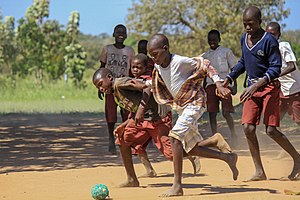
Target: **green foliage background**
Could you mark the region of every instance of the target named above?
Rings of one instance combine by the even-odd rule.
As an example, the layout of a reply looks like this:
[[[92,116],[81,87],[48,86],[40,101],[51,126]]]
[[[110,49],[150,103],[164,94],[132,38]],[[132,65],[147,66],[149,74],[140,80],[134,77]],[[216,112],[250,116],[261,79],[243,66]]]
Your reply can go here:
[[[52,1],[44,0],[34,0],[32,6],[17,23],[12,16],[2,17],[0,10],[0,113],[23,112],[48,112],[52,113],[69,112],[103,112],[103,102],[97,98],[97,91],[91,83],[91,77],[95,69],[99,68],[99,58],[100,52],[104,45],[115,43],[111,33],[101,33],[97,35],[89,35],[80,33],[79,12],[71,14],[68,26],[64,27],[54,20],[48,20],[49,5]],[[263,10],[263,28],[269,21],[280,21],[288,16],[289,10],[284,9],[285,0],[265,0],[261,1],[255,0],[238,1],[234,0],[221,1],[213,0],[204,0],[200,1],[194,0],[160,0],[141,0],[133,2],[129,10],[126,25],[129,31],[125,44],[132,47],[137,51],[137,44],[140,39],[146,39],[153,33],[160,32],[168,35],[172,52],[188,56],[196,56],[207,50],[208,46],[206,36],[208,31],[212,29],[218,29],[221,33],[222,40],[221,45],[231,48],[237,56],[240,56],[240,37],[243,31],[243,27],[241,19],[242,11],[249,5],[257,5]],[[290,42],[297,58],[298,67],[300,67],[300,30],[282,32],[282,39]],[[238,79],[238,92],[242,91],[243,76]],[[239,93],[233,97],[234,104],[239,104]],[[78,51],[67,51],[68,47],[76,46]],[[64,74],[68,74],[68,80],[64,81]]]

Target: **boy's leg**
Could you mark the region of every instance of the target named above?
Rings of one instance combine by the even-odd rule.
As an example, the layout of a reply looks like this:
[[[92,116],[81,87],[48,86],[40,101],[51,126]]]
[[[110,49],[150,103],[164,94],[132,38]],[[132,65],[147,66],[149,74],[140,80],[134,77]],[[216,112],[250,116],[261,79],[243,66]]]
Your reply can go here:
[[[256,171],[254,175],[250,178],[246,180],[245,181],[245,182],[252,181],[256,181],[265,180],[267,179],[262,163],[260,153],[259,145],[256,134],[256,126],[251,124],[244,124],[243,126],[245,135],[246,135],[247,140],[250,152],[255,166]]]
[[[121,155],[123,160],[127,175],[127,181],[123,184],[119,186],[124,187],[136,187],[139,185],[134,169],[132,159],[132,153],[131,148],[134,148],[137,153],[143,153],[144,149],[143,148],[150,138],[149,134],[143,130],[143,124],[140,125],[142,126],[135,126],[135,123],[133,119],[129,119],[123,134],[118,134],[117,136],[116,144],[120,145],[120,149]]]
[[[273,92],[272,92],[264,97],[263,112],[264,110],[264,123],[266,126],[266,133],[287,152],[288,152],[293,159],[294,163],[294,166],[292,171],[290,175],[289,174],[289,179],[293,180],[296,179],[300,172],[300,155],[290,142],[276,127],[279,127],[280,117],[280,113],[279,104],[280,100],[279,95],[280,89],[279,84],[277,85],[276,82],[273,83],[274,87]]]
[[[183,195],[182,182],[182,174],[183,156],[183,150],[181,141],[178,140],[173,138],[170,138],[171,144],[172,144],[173,160],[174,175],[173,184],[171,188],[161,195],[163,197],[177,196],[181,196]]]
[[[230,136],[231,144],[232,146],[236,146],[237,144],[237,135],[235,131],[234,122],[233,118],[230,112],[224,111],[223,110],[222,114],[224,118],[225,118],[231,133],[231,138]]]
[[[127,177],[127,181],[121,184],[120,183],[120,187],[139,187],[139,182],[136,175],[133,164],[131,151],[131,147],[124,145],[120,145],[120,151],[124,166],[126,171]]]
[[[207,102],[206,100],[207,107],[207,111],[209,114],[210,128],[211,126],[212,135],[216,133],[217,133],[217,114],[219,111],[219,98],[216,94],[215,92],[216,90],[216,86],[215,84],[211,84],[206,87],[205,90],[207,94]]]
[[[193,167],[194,174],[196,174],[200,173],[201,166],[199,157],[197,156],[186,156],[186,157],[191,163]]]
[[[212,135],[216,133],[217,133],[217,113],[215,112],[209,112],[209,118],[210,124]]]
[[[150,161],[149,160],[146,152],[144,153],[142,153],[138,154],[138,155],[140,159],[140,160],[144,166],[146,170],[146,174],[139,177],[156,177],[157,175],[157,174],[152,166]]]
[[[148,132],[153,140],[154,143],[158,150],[163,153],[164,156],[170,160],[173,160],[172,147],[170,140],[168,136],[170,129],[169,122],[165,120],[161,120],[163,121],[153,122],[155,123],[149,123],[148,130]],[[193,167],[194,174],[196,174],[200,172],[201,167],[199,158],[194,156],[187,156]]]
[[[293,169],[291,173],[288,177],[290,180],[294,180],[297,179],[298,176],[300,176],[300,155],[294,147],[290,142],[286,136],[279,131],[276,127],[272,126],[266,126],[266,132],[268,136],[269,136],[278,144],[293,158],[294,164]]]
[[[234,108],[232,102],[232,97],[231,95],[228,99],[224,99],[220,98],[220,99],[222,106],[222,114],[224,118],[225,118],[231,133],[230,139],[233,146],[236,146],[237,144],[237,136],[235,130],[233,117],[232,117],[231,113],[234,113]]]
[[[219,133],[217,133],[212,136],[206,139],[199,142],[198,145],[198,146],[213,147],[214,147],[220,150],[221,152],[226,153],[231,153],[232,151],[229,145],[225,140],[223,136]]]
[[[108,130],[109,136],[109,152],[114,155],[116,155],[115,139],[114,137],[113,130],[114,132],[115,123],[107,123]]]
[[[105,97],[105,112],[107,124],[108,130],[109,143],[109,147],[108,149],[110,153],[115,154],[116,154],[116,150],[114,134],[113,133],[115,125],[115,124],[117,121],[117,106],[114,100],[113,94],[106,94]]]
[[[237,179],[239,172],[236,166],[237,160],[238,158],[236,154],[234,153],[224,153],[213,150],[206,147],[199,146],[195,146],[188,154],[188,155],[199,156],[209,158],[217,159],[225,161],[229,166],[233,174],[233,179],[236,180],[238,180]]]

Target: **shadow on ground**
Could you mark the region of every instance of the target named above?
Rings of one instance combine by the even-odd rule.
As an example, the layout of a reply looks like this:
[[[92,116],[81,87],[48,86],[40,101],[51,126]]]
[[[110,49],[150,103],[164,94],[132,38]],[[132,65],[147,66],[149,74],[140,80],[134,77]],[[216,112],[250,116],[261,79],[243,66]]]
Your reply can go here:
[[[99,114],[89,113],[59,114],[4,114],[0,115],[0,173],[18,172],[25,171],[45,171],[94,167],[101,166],[114,166],[123,165],[120,156],[112,155],[108,153],[107,146],[108,139],[105,118],[103,113]],[[279,147],[273,141],[263,134],[263,127],[261,127],[258,136],[261,142],[262,154],[269,153],[278,154]],[[248,147],[240,123],[239,119],[236,119],[236,126],[239,137],[239,144],[234,150],[240,155],[249,155]],[[300,146],[300,136],[298,132],[299,128],[289,123],[282,126],[282,130],[286,131],[287,135],[298,150]],[[167,160],[157,150],[154,146],[150,144],[147,150],[151,162],[158,162]],[[209,125],[204,117],[200,124],[200,130],[205,136],[209,136]],[[228,134],[228,129],[224,121],[220,121],[218,126],[224,135]],[[134,158],[135,163],[139,162],[138,158]]]

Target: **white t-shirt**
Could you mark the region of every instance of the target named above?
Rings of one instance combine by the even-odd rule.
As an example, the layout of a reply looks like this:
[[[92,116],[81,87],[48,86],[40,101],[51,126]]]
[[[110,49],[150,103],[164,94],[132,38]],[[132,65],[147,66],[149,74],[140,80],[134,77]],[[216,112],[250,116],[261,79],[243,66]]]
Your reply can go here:
[[[290,73],[280,77],[279,78],[281,85],[281,89],[285,97],[286,96],[290,95],[300,92],[300,73],[296,65],[296,70]],[[285,69],[287,67],[287,63],[290,62],[296,62],[296,59],[294,54],[289,43],[287,42],[279,42],[279,48],[281,53],[282,59],[282,66],[281,70]]]
[[[170,64],[165,68],[164,68],[159,65],[155,64],[155,66],[163,80],[166,86],[174,98],[175,98],[178,92],[184,83],[193,73],[196,67],[197,63],[197,61],[191,58],[178,55],[174,54],[172,54],[172,56]],[[214,75],[214,77],[212,77],[214,81],[222,81],[218,75]]]
[[[229,74],[232,68],[237,64],[237,60],[232,51],[228,48],[221,46],[218,47],[218,48],[214,50],[210,49],[203,54],[203,58],[210,60],[212,66],[218,71],[219,75],[222,79],[225,79],[227,75],[228,74]],[[212,80],[209,78],[207,78],[207,85],[209,85],[213,84],[213,80]]]

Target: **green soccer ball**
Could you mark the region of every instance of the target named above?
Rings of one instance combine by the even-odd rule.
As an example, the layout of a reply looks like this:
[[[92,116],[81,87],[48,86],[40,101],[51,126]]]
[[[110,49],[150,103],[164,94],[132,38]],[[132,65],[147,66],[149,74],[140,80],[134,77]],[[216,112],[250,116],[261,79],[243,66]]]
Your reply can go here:
[[[109,196],[109,191],[107,186],[103,184],[97,184],[92,188],[91,192],[92,196],[95,200],[102,200]]]

